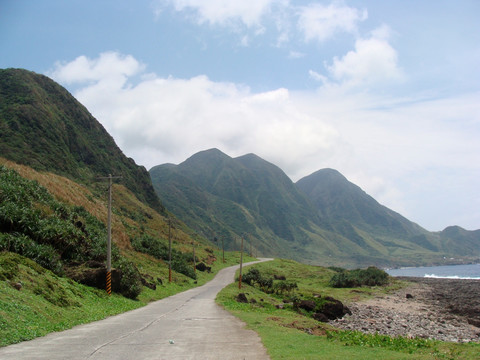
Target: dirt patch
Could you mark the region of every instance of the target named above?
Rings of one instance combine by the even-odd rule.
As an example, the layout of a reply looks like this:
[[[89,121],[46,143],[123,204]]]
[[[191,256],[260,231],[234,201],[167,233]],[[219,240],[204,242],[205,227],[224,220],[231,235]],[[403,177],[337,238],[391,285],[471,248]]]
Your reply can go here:
[[[281,326],[289,328],[297,329],[298,330],[303,331],[311,335],[319,336],[323,336],[327,334],[326,333],[325,329],[321,326],[307,327],[301,325],[298,321],[294,321],[291,323],[285,324],[281,324]]]

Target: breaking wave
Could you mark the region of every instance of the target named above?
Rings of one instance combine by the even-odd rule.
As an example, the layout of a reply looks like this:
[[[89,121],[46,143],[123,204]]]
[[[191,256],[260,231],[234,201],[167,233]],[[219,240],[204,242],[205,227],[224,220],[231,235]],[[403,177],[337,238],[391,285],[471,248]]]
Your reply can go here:
[[[456,279],[475,280],[480,280],[480,277],[476,277],[460,276],[455,275],[453,276],[441,275],[429,274],[425,274],[424,277],[426,278],[430,278],[449,279]]]

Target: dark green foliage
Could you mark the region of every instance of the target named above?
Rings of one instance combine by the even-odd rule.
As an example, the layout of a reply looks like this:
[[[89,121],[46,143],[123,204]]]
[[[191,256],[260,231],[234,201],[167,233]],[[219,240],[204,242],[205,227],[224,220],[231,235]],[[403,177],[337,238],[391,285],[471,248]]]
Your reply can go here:
[[[142,235],[134,238],[131,242],[134,249],[140,252],[146,253],[151,255],[158,259],[169,261],[169,256],[168,245],[147,234],[142,234]],[[196,275],[192,265],[189,263],[193,262],[193,254],[189,253],[184,253],[172,248],[172,269],[193,279],[196,279]]]
[[[141,275],[138,270],[134,264],[124,259],[120,259],[116,264],[116,266],[121,272],[122,276],[120,282],[120,287],[119,292],[124,296],[131,299],[136,299],[140,293],[142,289]]]
[[[269,277],[263,277],[259,270],[255,268],[251,268],[242,278],[242,282],[243,282],[252,286],[258,286],[263,292],[268,293],[273,293],[274,289],[274,283],[273,278]]]
[[[24,256],[34,259],[38,251],[48,257],[48,253],[54,250],[62,261],[103,260],[105,256],[106,236],[103,224],[81,207],[71,207],[58,202],[41,186],[37,182],[25,179],[13,170],[0,165],[0,232],[16,235],[3,240],[4,244],[8,239],[10,250],[15,251],[21,251]],[[57,268],[56,257],[52,256],[52,264],[46,268]],[[17,244],[26,241],[22,246]],[[33,244],[37,244],[34,251]],[[19,238],[14,241],[13,237]]]
[[[286,281],[282,280],[275,283],[274,283],[273,287],[276,294],[291,294],[294,290],[298,288],[298,286],[296,282],[290,281]]]
[[[16,233],[8,234],[0,233],[0,251],[6,251],[13,252],[31,259],[43,267],[47,269],[51,270],[57,274],[63,274],[62,262],[60,261],[60,257],[53,247],[49,245],[38,244],[25,235]]]
[[[254,284],[259,282],[261,278],[261,275],[259,270],[255,268],[252,268],[248,270],[248,272],[244,275],[242,277],[242,282],[243,282],[249,285],[254,286]]]
[[[36,182],[23,178],[15,171],[0,165],[0,251],[8,251],[17,253],[34,261],[43,267],[52,271],[59,275],[63,274],[63,267],[72,262],[80,262],[94,260],[102,262],[106,260],[106,226],[80,206],[67,206],[55,200],[47,190]],[[122,284],[120,292],[128,297],[136,297],[141,289],[140,276],[131,263],[121,260],[118,249],[113,243],[112,250],[113,266],[120,266],[124,275],[121,280]]]
[[[153,189],[149,175],[145,168],[136,165],[133,159],[126,157],[100,123],[67,91],[48,77],[19,69],[0,69],[0,155],[15,162],[30,166],[35,169],[58,173],[91,186],[95,177],[111,174],[123,176],[120,182],[133,192],[139,199],[158,211],[165,211]]]
[[[338,273],[338,272],[342,272],[346,270],[345,269],[340,267],[332,266],[328,267],[328,269],[329,269]]]
[[[338,288],[348,288],[366,286],[379,286],[386,285],[389,280],[388,274],[384,271],[375,267],[369,267],[366,269],[346,270],[333,275],[329,283],[330,286]]]

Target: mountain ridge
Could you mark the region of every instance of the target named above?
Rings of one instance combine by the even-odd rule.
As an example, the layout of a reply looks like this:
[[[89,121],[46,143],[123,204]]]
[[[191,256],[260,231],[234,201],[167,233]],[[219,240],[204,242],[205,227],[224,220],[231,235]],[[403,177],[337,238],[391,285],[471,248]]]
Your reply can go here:
[[[99,196],[104,196],[105,183],[95,182],[96,177],[110,174],[123,175],[121,182],[139,200],[166,217],[168,210],[197,233],[214,242],[214,238],[224,240],[227,248],[238,250],[243,236],[247,247],[262,255],[291,258],[308,263],[346,266],[410,266],[441,262],[444,258],[478,256],[480,231],[470,231],[453,226],[441,232],[431,233],[382,205],[334,169],[323,169],[301,179],[296,184],[277,166],[252,153],[233,158],[214,148],[196,153],[180,164],[164,164],[153,167],[149,172],[124,155],[104,128],[68,91],[45,76],[19,69],[0,70],[0,150],[2,156],[16,163],[28,165],[37,170],[52,172],[84,184]],[[130,218],[148,222],[148,213],[142,211],[137,214],[129,213]]]
[[[216,149],[208,149],[193,155],[180,164],[167,166],[161,165],[149,169],[154,187],[170,209],[190,226],[214,234],[220,228],[223,237],[239,238],[245,233],[249,233],[262,245],[257,248],[266,256],[275,255],[285,256],[305,262],[328,262],[333,264],[335,259],[346,266],[359,265],[402,266],[431,263],[441,263],[446,256],[453,255],[458,256],[479,255],[480,232],[456,231],[455,239],[447,232],[430,232],[396,212],[382,205],[335,169],[321,169],[293,183],[283,170],[252,153],[233,158]],[[220,203],[227,208],[235,208],[246,216],[234,226],[228,218],[224,218],[211,209]],[[173,206],[180,206],[185,199],[189,204],[184,203],[183,208],[194,207],[203,213],[203,217],[216,221],[204,222],[201,227],[193,216],[189,218],[180,211],[176,213]],[[178,176],[183,179],[183,189],[166,179]],[[169,197],[165,190],[169,185],[181,196]],[[206,199],[205,204],[195,200],[201,199]],[[235,241],[231,239],[227,243],[235,245]]]

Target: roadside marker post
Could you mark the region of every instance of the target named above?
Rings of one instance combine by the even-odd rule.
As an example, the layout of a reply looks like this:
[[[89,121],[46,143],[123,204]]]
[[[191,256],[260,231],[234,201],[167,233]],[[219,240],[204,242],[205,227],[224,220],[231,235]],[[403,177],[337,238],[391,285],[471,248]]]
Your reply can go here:
[[[112,290],[111,281],[111,216],[112,208],[112,186],[113,184],[112,179],[116,178],[120,178],[123,176],[113,176],[109,173],[108,177],[100,177],[97,179],[108,179],[109,182],[108,187],[108,204],[107,227],[107,261],[106,284],[106,292],[111,296],[111,288]]]

